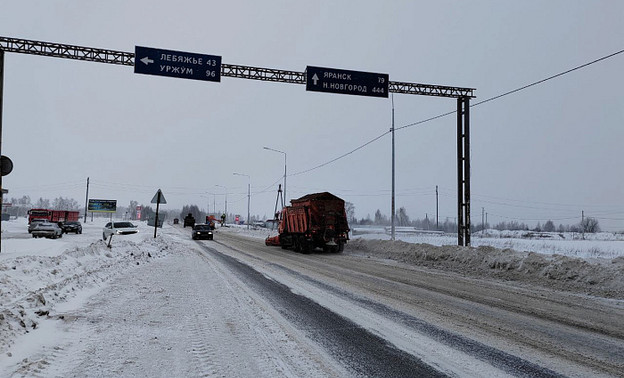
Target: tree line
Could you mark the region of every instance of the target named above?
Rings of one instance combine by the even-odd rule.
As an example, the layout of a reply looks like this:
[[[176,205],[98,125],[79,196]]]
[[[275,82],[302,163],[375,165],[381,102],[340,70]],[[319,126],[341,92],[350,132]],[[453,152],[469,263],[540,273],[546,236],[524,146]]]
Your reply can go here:
[[[559,224],[557,227],[551,219],[547,221],[542,225],[540,221],[533,227],[519,221],[500,222],[492,227],[488,222],[484,224],[477,222],[471,223],[471,231],[475,232],[492,228],[498,230],[548,232],[576,232],[595,233],[600,232],[599,222],[596,218],[590,217],[584,217],[582,221],[576,224],[570,225]],[[448,233],[457,232],[457,223],[447,218],[442,222],[438,222],[427,215],[424,219],[410,219],[405,208],[401,206],[396,213],[395,218],[395,226],[400,227],[413,227],[417,229],[442,231]],[[349,202],[345,202],[345,209],[349,223],[352,225],[369,226],[382,226],[386,227],[391,225],[391,218],[383,214],[377,209],[372,219],[369,214],[366,218],[357,219],[355,216],[355,206]]]
[[[476,232],[485,229],[520,231],[551,232],[578,232],[593,233],[600,232],[599,220],[592,217],[585,217],[578,224],[568,225],[559,224],[557,227],[551,219],[542,224],[538,222],[535,228],[519,221],[500,222],[492,226],[488,223],[483,224],[476,222],[471,223],[471,230]],[[73,198],[56,197],[52,200],[39,197],[33,205],[30,197],[25,195],[19,198],[12,198],[8,201],[12,206],[3,208],[4,212],[17,217],[25,217],[31,208],[45,208],[50,209],[80,211],[84,214],[84,208]],[[395,216],[395,227],[412,227],[424,230],[434,230],[452,233],[457,231],[457,223],[447,218],[443,222],[439,222],[427,216],[423,219],[410,219],[405,208],[400,206]],[[364,226],[391,226],[391,218],[377,209],[372,220],[369,214],[366,218],[356,219],[355,214],[355,205],[350,202],[345,202],[345,210],[349,224]],[[202,222],[208,214],[196,205],[186,205],[180,210],[173,210],[159,209],[159,215],[162,219],[177,218],[182,219],[190,213],[198,222]],[[132,199],[127,207],[117,205],[115,217],[132,220],[138,220],[138,212],[139,202]],[[147,220],[155,217],[155,209],[150,206],[141,204],[141,220]],[[110,213],[103,213],[97,217],[109,217]],[[235,218],[232,214],[228,214],[228,222]],[[258,220],[258,216],[252,216],[251,221]]]

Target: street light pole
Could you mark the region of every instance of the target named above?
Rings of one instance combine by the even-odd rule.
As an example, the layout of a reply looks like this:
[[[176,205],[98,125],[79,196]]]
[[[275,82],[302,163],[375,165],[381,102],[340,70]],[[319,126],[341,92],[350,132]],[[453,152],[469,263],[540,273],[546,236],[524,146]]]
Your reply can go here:
[[[284,155],[284,182],[283,195],[282,202],[283,200],[282,206],[283,208],[286,204],[287,199],[286,194],[286,188],[287,168],[287,155],[285,152],[267,147],[265,145],[264,149],[267,150],[276,152],[280,153]]]
[[[244,176],[246,176],[248,179],[248,203],[247,226],[248,231],[250,227],[250,176],[246,174],[237,173],[233,173],[233,175]]]

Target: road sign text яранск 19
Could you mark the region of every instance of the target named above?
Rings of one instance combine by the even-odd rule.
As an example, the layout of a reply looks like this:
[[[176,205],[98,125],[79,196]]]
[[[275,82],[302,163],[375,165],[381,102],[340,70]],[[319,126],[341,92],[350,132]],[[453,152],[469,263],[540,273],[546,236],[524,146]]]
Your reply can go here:
[[[384,74],[345,70],[330,68],[307,66],[306,71],[306,91],[312,91],[345,94],[388,98],[389,74]]]
[[[135,57],[134,72],[137,73],[190,79],[199,80],[220,82],[221,72],[221,57],[219,56],[200,54],[135,46]]]

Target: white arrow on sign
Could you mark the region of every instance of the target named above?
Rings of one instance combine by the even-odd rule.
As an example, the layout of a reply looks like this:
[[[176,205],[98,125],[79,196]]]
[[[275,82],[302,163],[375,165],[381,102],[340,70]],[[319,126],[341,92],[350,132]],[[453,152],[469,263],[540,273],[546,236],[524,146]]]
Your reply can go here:
[[[153,63],[155,62],[147,57],[143,57],[145,58],[140,59],[140,61],[147,65],[151,63]]]
[[[319,79],[316,73],[315,73],[312,78],[314,86],[315,84],[316,86]]]

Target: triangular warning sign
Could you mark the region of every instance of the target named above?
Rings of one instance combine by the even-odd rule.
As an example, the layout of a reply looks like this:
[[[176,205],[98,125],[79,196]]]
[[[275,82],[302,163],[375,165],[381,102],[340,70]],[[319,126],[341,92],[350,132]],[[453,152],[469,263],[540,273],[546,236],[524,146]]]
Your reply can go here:
[[[167,202],[161,190],[159,189],[152,199],[151,202],[152,203],[157,203],[166,204]],[[160,195],[160,201],[158,201],[159,193]]]

